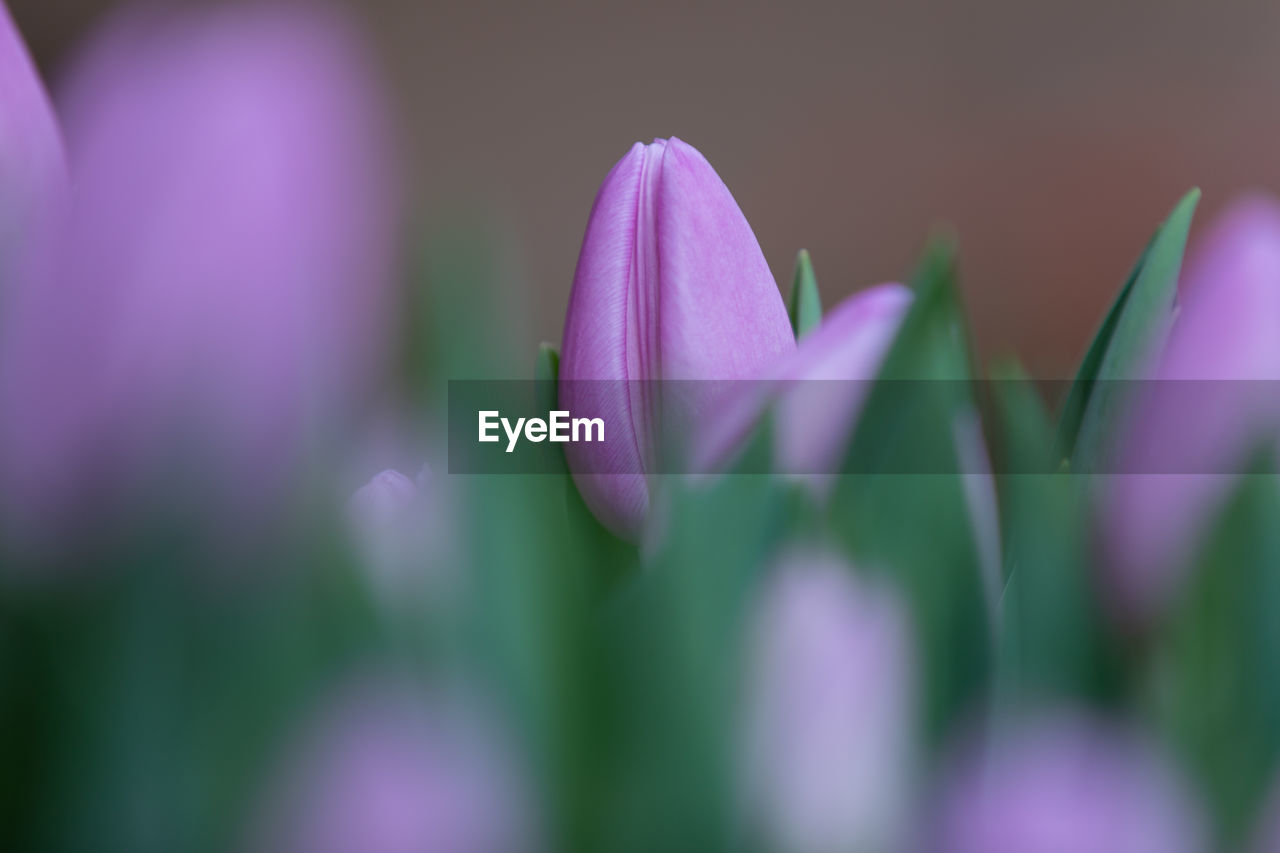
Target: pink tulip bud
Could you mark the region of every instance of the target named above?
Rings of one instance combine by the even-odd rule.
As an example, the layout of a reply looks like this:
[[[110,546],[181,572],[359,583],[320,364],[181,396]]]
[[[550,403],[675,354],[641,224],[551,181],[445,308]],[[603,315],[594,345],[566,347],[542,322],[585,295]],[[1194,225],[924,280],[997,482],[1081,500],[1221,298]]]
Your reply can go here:
[[[11,262],[12,254],[39,222],[52,213],[66,192],[67,174],[61,134],[47,95],[20,34],[6,6],[0,2],[0,261],[6,266]]]
[[[792,351],[766,370],[759,382],[741,383],[730,389],[722,409],[695,436],[695,469],[700,472],[716,471],[729,463],[769,407],[775,407],[775,467],[779,473],[808,482],[819,495],[826,492],[849,447],[863,404],[912,300],[911,290],[899,284],[883,284],[853,295],[841,303]]]
[[[912,301],[911,290],[899,284],[885,284],[855,294],[837,306],[776,370],[781,382],[790,387],[778,409],[778,467],[781,472],[801,474],[821,485],[824,473],[837,471],[844,459],[865,400]]]
[[[883,851],[900,850],[910,795],[916,718],[913,651],[907,615],[894,591],[856,574],[852,568],[834,556],[794,554],[784,559],[765,594],[755,627],[746,727],[747,739],[744,786],[746,819],[768,843],[765,847],[795,853],[833,853],[846,850]]]
[[[662,399],[663,389],[651,380],[752,380],[795,345],[783,302],[753,232],[725,185],[700,152],[674,137],[647,145],[637,143],[606,177],[589,218],[566,318],[560,372],[561,408],[600,417],[621,437],[602,444],[567,444],[568,460],[582,495],[602,523],[621,536],[638,540],[650,501],[645,475],[654,471],[663,433],[693,427],[716,407],[711,395],[694,394],[695,399]]]
[[[73,67],[63,105],[75,192],[67,211],[34,246],[0,313],[0,475],[15,528],[58,527],[72,513],[97,519],[148,480],[193,483],[186,497],[252,512],[277,495],[308,452],[341,426],[377,373],[388,344],[387,312],[394,275],[395,206],[389,175],[389,142],[376,89],[360,48],[337,16],[304,6],[130,12],[114,20]]]
[[[997,740],[984,749],[976,744],[945,779],[940,815],[931,830],[937,835],[921,849],[950,853],[1197,853],[1206,850],[1206,830],[1194,801],[1168,764],[1142,743],[1083,720],[1059,719],[997,735]]]
[[[1280,205],[1267,196],[1249,196],[1233,202],[1194,247],[1180,281],[1176,317],[1149,375],[1154,380],[1135,385],[1134,408],[1120,435],[1117,476],[1111,478],[1101,521],[1110,567],[1105,583],[1123,616],[1142,622],[1158,613],[1178,591],[1192,558],[1251,454],[1280,434],[1280,396],[1273,381],[1231,381],[1280,379]]]
[[[416,853],[427,850],[455,853],[519,853],[538,849],[530,801],[508,746],[472,705],[421,694],[399,683],[369,683],[348,690],[312,721],[289,751],[267,791],[246,847],[250,853]]]

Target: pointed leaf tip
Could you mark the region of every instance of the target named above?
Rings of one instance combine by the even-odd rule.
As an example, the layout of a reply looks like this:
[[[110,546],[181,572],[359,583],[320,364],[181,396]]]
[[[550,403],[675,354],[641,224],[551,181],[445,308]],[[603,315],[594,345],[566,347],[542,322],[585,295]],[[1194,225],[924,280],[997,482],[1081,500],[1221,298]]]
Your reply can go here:
[[[1136,379],[1153,347],[1158,344],[1170,319],[1189,230],[1201,193],[1197,187],[1186,193],[1159,227],[1121,289],[1089,347],[1065,403],[1059,422],[1058,444],[1061,457],[1071,460],[1072,470],[1090,470],[1105,452],[1122,403],[1120,384],[1111,380]]]
[[[788,306],[788,312],[795,337],[799,340],[821,323],[822,309],[819,291],[808,250],[799,250],[796,261],[792,289]]]
[[[540,411],[550,411],[556,408],[558,397],[559,352],[557,346],[543,341],[538,348],[535,364],[534,378],[538,407]]]

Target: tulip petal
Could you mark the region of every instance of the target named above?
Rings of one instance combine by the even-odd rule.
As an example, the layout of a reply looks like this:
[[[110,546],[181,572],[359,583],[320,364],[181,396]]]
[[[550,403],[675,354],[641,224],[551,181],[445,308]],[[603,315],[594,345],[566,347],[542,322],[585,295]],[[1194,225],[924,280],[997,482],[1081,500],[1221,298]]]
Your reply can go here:
[[[28,51],[7,7],[0,3],[0,248],[7,262],[9,254],[39,220],[52,213],[66,191],[67,174],[61,134],[47,94]]]
[[[756,378],[779,357],[796,348],[782,298],[751,228],[726,186],[700,152],[675,137],[665,146],[656,204],[661,289],[657,309],[660,313],[661,378],[681,380],[696,379],[732,380]]]
[[[581,495],[607,528],[634,541],[649,503],[644,477],[643,428],[634,414],[630,380],[639,367],[631,362],[638,358],[629,327],[636,288],[637,218],[641,195],[641,181],[647,161],[646,146],[638,142],[610,172],[601,187],[590,214],[567,311],[561,352],[558,406],[576,414],[603,418],[606,423],[630,430],[631,440],[608,441],[605,458],[599,458],[599,445],[566,444],[566,455]]]
[[[780,378],[791,386],[779,409],[778,452],[780,471],[815,476],[837,471],[846,454],[861,408],[913,298],[910,289],[892,282],[877,286],[854,295],[836,307],[779,369]]]
[[[722,469],[769,405],[777,403],[776,470],[810,483],[821,494],[843,459],[862,405],[913,297],[909,289],[899,284],[884,284],[859,292],[838,305],[801,343],[793,353],[780,359],[759,381],[739,383],[720,404],[717,416],[708,419],[696,438],[694,458],[696,471],[704,472]]]

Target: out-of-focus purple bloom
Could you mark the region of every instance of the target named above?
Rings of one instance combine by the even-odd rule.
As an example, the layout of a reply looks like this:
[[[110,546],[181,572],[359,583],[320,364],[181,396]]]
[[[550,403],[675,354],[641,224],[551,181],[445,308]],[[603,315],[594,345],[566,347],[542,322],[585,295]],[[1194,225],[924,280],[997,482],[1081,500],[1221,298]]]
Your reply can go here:
[[[263,801],[247,845],[249,853],[361,853],[514,853],[536,850],[536,826],[527,790],[508,745],[471,705],[420,694],[405,684],[372,682],[352,687],[325,709],[287,754]]]
[[[940,814],[930,831],[936,834],[923,849],[949,853],[1194,853],[1207,850],[1205,828],[1194,800],[1169,766],[1145,744],[1084,719],[1059,718],[1005,732],[986,749],[976,747],[958,763],[945,781]]]
[[[895,593],[859,576],[839,558],[821,554],[795,554],[785,558],[765,595],[755,628],[746,728],[745,819],[768,841],[767,848],[794,853],[832,853],[849,850],[888,851],[901,849],[906,811],[911,794],[916,717],[914,655],[906,613]]]
[[[851,296],[830,313],[781,367],[778,374],[782,382],[795,384],[778,407],[778,466],[782,472],[797,472],[819,477],[840,467],[867,395],[912,300],[911,290],[899,284],[883,284]]]
[[[634,146],[606,177],[589,218],[566,318],[561,361],[561,408],[598,417],[625,436],[604,444],[574,443],[567,445],[568,460],[582,495],[601,522],[623,537],[637,540],[650,502],[645,474],[653,471],[662,436],[697,424],[716,403],[714,394],[666,395],[652,380],[752,380],[795,345],[783,302],[754,234],[726,186],[700,152],[676,138]]]
[[[37,224],[51,214],[65,194],[67,181],[66,166],[60,131],[46,92],[23,41],[6,6],[0,2],[0,262],[7,266],[15,249]]]
[[[836,307],[801,343],[798,348],[765,370],[757,382],[743,383],[732,389],[719,413],[702,426],[695,438],[695,467],[703,472],[722,467],[736,452],[768,406],[776,405],[775,465],[780,473],[808,481],[819,493],[826,490],[831,474],[839,469],[865,400],[912,299],[911,290],[899,284],[882,284],[853,295]]]
[[[1142,621],[1156,614],[1178,590],[1190,560],[1249,455],[1280,432],[1280,397],[1273,382],[1234,382],[1230,380],[1280,380],[1280,205],[1267,196],[1249,196],[1234,201],[1195,246],[1179,284],[1177,316],[1150,375],[1156,380],[1139,386],[1132,417],[1121,433],[1117,476],[1112,478],[1101,521],[1111,569],[1106,578],[1111,596],[1124,617]]]
[[[98,512],[146,479],[190,477],[201,495],[234,493],[237,505],[260,507],[295,471],[305,452],[332,435],[373,378],[388,347],[387,312],[393,277],[396,204],[390,175],[390,142],[378,93],[360,48],[340,19],[314,8],[263,8],[132,12],[114,20],[74,66],[62,104],[74,192],[65,214],[42,234],[9,287],[0,314],[0,473],[16,524],[46,523],[73,510]]]

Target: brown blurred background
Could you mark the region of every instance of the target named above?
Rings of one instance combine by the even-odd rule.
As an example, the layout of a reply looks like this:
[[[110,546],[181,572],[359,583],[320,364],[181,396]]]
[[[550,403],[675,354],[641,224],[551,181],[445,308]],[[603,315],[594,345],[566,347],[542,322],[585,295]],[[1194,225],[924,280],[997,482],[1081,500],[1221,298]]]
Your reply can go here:
[[[716,166],[746,212],[785,292],[795,250],[810,248],[827,304],[857,288],[905,275],[932,226],[950,222],[960,234],[964,286],[984,357],[1018,352],[1036,376],[1069,376],[1095,324],[1155,225],[1192,184],[1205,189],[1200,221],[1241,187],[1280,187],[1280,3],[1082,0],[1052,4],[1012,0],[743,3],[415,2],[411,0],[347,1],[373,40],[401,116],[416,204],[437,218],[460,206],[489,212],[512,236],[533,310],[529,338],[557,339],[585,218],[600,179],[634,140],[676,134],[700,148]],[[113,4],[112,0],[9,0],[41,68],[56,82],[61,60]]]

